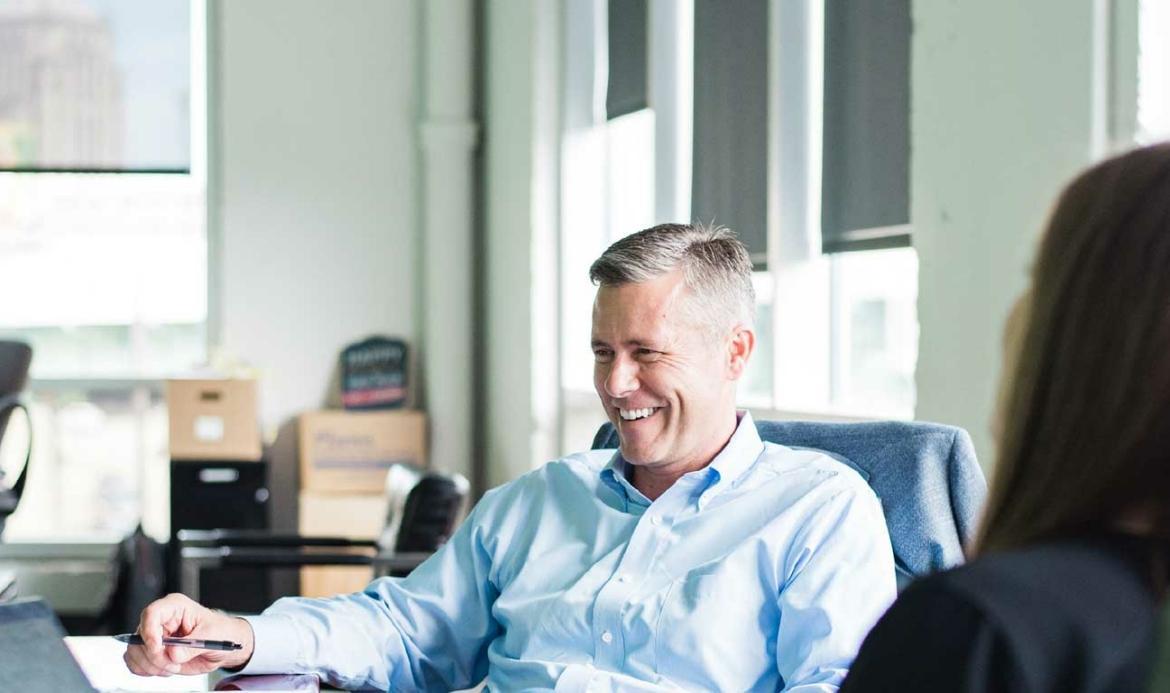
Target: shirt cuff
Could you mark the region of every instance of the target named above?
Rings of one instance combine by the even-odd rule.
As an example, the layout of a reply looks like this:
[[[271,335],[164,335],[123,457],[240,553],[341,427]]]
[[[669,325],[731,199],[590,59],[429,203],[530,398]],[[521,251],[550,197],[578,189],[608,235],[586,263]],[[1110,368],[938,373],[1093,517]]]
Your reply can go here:
[[[295,626],[288,617],[273,615],[242,616],[251,626],[253,633],[253,653],[246,665],[236,673],[248,675],[257,674],[272,674],[293,673],[298,655],[294,630]]]

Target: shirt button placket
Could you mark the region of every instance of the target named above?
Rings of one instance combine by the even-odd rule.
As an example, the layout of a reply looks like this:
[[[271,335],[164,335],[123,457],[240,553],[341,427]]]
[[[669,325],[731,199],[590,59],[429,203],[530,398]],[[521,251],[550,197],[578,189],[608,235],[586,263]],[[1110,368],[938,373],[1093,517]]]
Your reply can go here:
[[[595,603],[594,616],[595,658],[598,665],[608,669],[620,668],[623,657],[623,649],[620,637],[621,620],[620,615],[628,597],[628,581],[623,579],[627,575],[619,569],[614,577],[601,589]]]

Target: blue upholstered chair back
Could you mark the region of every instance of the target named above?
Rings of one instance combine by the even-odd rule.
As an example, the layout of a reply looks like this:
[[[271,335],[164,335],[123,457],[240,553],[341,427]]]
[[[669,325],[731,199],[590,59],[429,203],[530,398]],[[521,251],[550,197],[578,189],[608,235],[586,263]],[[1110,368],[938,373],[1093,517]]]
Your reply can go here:
[[[922,422],[893,422],[833,423],[797,421],[760,421],[756,424],[762,439],[790,447],[817,449],[855,469],[870,485],[882,504],[892,543],[900,588],[912,579],[959,564],[964,561],[964,549],[972,538],[986,495],[986,482],[976,458],[969,435],[962,428]],[[597,431],[592,449],[618,448],[618,439],[612,424],[606,423]]]

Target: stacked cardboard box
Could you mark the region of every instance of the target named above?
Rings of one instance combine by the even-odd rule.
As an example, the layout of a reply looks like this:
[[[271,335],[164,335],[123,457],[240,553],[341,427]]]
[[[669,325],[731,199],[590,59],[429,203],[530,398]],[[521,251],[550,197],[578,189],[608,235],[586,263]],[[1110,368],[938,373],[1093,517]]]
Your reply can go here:
[[[248,379],[176,379],[167,381],[166,395],[169,423],[169,450],[171,460],[193,460],[258,461],[262,459],[261,440],[258,418],[257,381]]]
[[[426,419],[421,412],[405,410],[358,412],[331,410],[303,413],[298,423],[301,488],[299,500],[299,532],[311,536],[340,536],[361,539],[377,539],[386,523],[388,504],[385,488],[387,473],[393,465],[403,463],[422,468],[426,466]],[[301,574],[301,593],[306,596],[328,596],[362,590],[373,576],[368,567],[329,566],[303,568]]]

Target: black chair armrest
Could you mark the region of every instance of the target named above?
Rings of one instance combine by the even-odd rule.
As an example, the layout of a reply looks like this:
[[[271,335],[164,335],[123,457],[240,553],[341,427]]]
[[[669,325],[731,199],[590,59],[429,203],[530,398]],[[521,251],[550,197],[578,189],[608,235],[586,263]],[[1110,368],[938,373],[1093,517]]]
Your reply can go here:
[[[177,536],[181,547],[202,547],[206,548],[233,547],[278,547],[285,548],[308,547],[358,547],[376,549],[378,544],[373,540],[338,537],[322,537],[304,536],[297,534],[279,534],[264,530],[227,530],[223,529],[205,530],[193,530],[185,529],[178,532]]]

